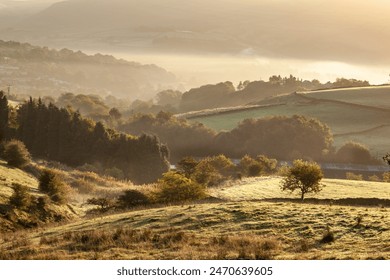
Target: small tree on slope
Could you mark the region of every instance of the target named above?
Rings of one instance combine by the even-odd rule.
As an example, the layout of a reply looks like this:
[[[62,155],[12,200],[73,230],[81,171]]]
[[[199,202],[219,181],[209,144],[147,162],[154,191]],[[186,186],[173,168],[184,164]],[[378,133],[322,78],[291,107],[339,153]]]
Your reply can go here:
[[[323,177],[322,171],[320,167],[317,163],[300,160],[295,160],[292,167],[289,168],[286,177],[282,180],[281,184],[281,188],[283,191],[288,190],[292,192],[299,190],[301,194],[301,199],[303,202],[305,193],[316,193],[321,191],[323,186],[320,182]]]

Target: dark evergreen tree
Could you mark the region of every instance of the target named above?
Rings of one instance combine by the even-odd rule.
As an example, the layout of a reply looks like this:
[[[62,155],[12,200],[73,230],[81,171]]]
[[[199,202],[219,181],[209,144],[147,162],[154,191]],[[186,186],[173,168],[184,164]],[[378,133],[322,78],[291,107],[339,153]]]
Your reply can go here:
[[[3,91],[0,91],[0,141],[7,139],[8,126],[9,118],[9,110],[7,97],[5,95]]]
[[[30,99],[29,101],[19,107],[17,120],[18,124],[17,136],[22,140],[35,156],[59,161],[72,166],[78,166],[88,163],[100,162],[104,169],[116,168],[122,171],[127,178],[137,183],[149,183],[155,181],[169,169],[168,157],[169,153],[168,148],[160,143],[159,139],[155,136],[144,135],[137,137],[119,133],[111,129],[106,129],[102,122],[95,123],[90,120],[82,118],[79,113],[65,108],[60,109],[50,103],[47,107],[43,102]]]

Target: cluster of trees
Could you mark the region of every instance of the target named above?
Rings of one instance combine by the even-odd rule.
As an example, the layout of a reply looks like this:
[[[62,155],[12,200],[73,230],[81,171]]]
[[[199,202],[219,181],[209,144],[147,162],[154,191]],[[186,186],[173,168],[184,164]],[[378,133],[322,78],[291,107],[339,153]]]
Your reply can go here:
[[[323,84],[316,80],[309,81],[300,79],[293,76],[285,77],[274,75],[267,81],[260,80],[258,81],[241,81],[238,85],[236,89],[230,81],[213,85],[206,85],[198,88],[194,88],[182,94],[180,103],[178,107],[178,111],[183,112],[214,108],[228,106],[235,106],[258,101],[268,97],[283,93],[290,93],[295,91],[304,90],[324,89],[344,87],[365,86],[371,85],[367,81],[363,81],[352,79],[338,78],[334,83],[328,82]]]
[[[79,113],[66,108],[60,109],[52,104],[46,105],[40,100],[35,100],[31,99],[18,107],[14,127],[9,126],[5,128],[6,138],[16,138],[22,141],[33,156],[61,162],[73,166],[98,163],[107,168],[116,168],[123,172],[125,177],[137,183],[146,183],[156,181],[165,172],[169,169],[168,157],[169,153],[167,146],[163,145],[156,136],[149,136],[144,134],[138,137],[131,136],[123,133],[119,133],[112,129],[108,129],[100,122],[96,123],[82,117]],[[0,115],[5,111],[8,106],[2,106],[0,110]]]
[[[159,92],[153,99],[145,100],[138,100],[133,101],[126,113],[152,113],[156,114],[160,111],[167,111],[177,113],[231,106],[236,106],[256,102],[268,97],[283,93],[289,93],[301,90],[309,90],[361,86],[369,86],[369,82],[353,79],[338,78],[335,82],[328,82],[324,84],[315,79],[311,81],[297,78],[291,75],[288,77],[282,77],[279,75],[272,75],[267,82],[262,80],[254,81],[240,81],[236,88],[230,81],[206,85],[197,88],[193,88],[183,93],[177,90],[166,90]]]
[[[65,93],[60,95],[55,103],[56,106],[65,108],[69,106],[78,111],[84,116],[90,117],[99,116],[108,116],[110,108],[105,104],[101,97],[94,95],[75,94],[71,93]]]
[[[373,157],[368,148],[359,143],[347,142],[337,150],[333,145],[333,136],[328,126],[313,118],[297,115],[291,117],[283,116],[277,116],[259,119],[246,119],[231,131],[217,133],[201,124],[191,123],[184,119],[178,118],[169,113],[160,112],[156,115],[148,114],[135,114],[127,121],[122,122],[118,129],[127,133],[138,135],[145,133],[158,135],[162,142],[167,144],[170,149],[172,162],[176,162],[186,156],[202,157],[223,154],[233,158],[240,158],[247,154],[254,157],[260,154],[283,160],[293,160],[299,158],[328,162],[364,164],[377,164],[378,160]]]
[[[134,135],[140,135],[144,133],[158,135],[161,141],[162,142],[167,144],[171,153],[171,160],[176,161],[182,158],[182,157],[191,155],[200,157],[209,155],[214,153],[214,147],[213,143],[216,132],[208,128],[201,124],[190,124],[187,120],[177,118],[170,113],[164,112],[160,112],[156,115],[150,114],[135,114],[126,121],[122,122],[118,127],[119,130]]]
[[[221,132],[216,138],[216,147],[221,153],[222,151],[228,156],[237,158],[247,153],[253,156],[261,154],[280,159],[286,159],[286,160],[306,157],[315,160],[321,159],[324,154],[331,148],[333,138],[329,127],[315,119],[310,118],[303,116],[295,115],[291,117],[281,116],[277,116],[260,119],[247,119],[242,122],[235,128],[228,132]]]
[[[193,88],[187,92],[183,93],[180,104],[180,111],[185,111],[183,112],[200,110],[210,108],[217,108],[226,105],[226,102],[230,99],[232,94],[235,93],[235,87],[231,82],[227,81],[228,82],[221,83],[214,85],[205,85],[198,88]]]
[[[272,174],[277,172],[277,160],[275,159],[269,158],[263,155],[259,155],[254,158],[248,155],[242,157],[238,164],[234,164],[231,159],[221,154],[220,155],[207,157],[200,160],[197,160],[192,157],[185,157],[177,163],[177,172],[185,177],[193,180],[199,184],[209,187],[216,186],[228,179],[239,179],[243,177],[252,177]]]

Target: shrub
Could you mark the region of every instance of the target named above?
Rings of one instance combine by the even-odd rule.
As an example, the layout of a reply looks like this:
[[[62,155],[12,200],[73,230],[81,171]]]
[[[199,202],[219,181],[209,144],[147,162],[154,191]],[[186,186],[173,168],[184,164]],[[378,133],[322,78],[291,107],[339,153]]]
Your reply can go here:
[[[47,194],[50,198],[53,201],[60,204],[66,203],[68,199],[67,189],[65,184],[57,173],[52,170],[48,169],[47,169],[42,172],[42,173],[39,179],[39,190]]]
[[[100,207],[100,211],[104,212],[105,211],[109,210],[113,205],[113,201],[111,199],[107,198],[91,198],[87,200],[86,204],[95,205]]]
[[[177,167],[178,171],[188,178],[190,178],[195,171],[195,169],[199,162],[192,157],[184,157],[184,158],[180,160],[177,164]]]
[[[384,172],[382,175],[383,181],[386,182],[390,182],[390,172]]]
[[[206,192],[205,187],[182,175],[178,173],[170,171],[164,174],[162,179],[158,180],[158,186],[159,190],[156,194],[156,198],[158,202],[168,203],[201,199],[206,197]]]
[[[241,160],[239,164],[239,168],[243,173],[246,176],[252,177],[274,173],[276,172],[277,168],[277,161],[278,160],[269,158],[263,155],[256,156],[256,160],[248,155],[245,155]]]
[[[118,199],[118,203],[120,207],[129,208],[141,205],[146,205],[150,203],[151,202],[149,197],[145,194],[137,190],[126,190]]]
[[[346,179],[349,180],[353,180],[362,181],[363,179],[363,175],[361,174],[356,174],[352,172],[346,172]]]
[[[377,175],[373,175],[368,177],[369,181],[378,182],[382,181],[381,180]]]
[[[353,142],[347,142],[337,151],[336,156],[336,161],[344,163],[367,164],[379,163],[378,162],[378,160],[374,159],[371,154],[368,148],[364,145],[359,143]]]
[[[125,177],[124,173],[121,169],[114,167],[110,168],[109,168],[104,171],[104,174],[108,176],[112,177],[119,180],[123,180]]]
[[[217,171],[215,167],[214,167],[206,160],[202,160],[196,167],[194,172],[192,178],[193,179],[199,184],[207,186],[213,186],[217,185],[223,181],[223,178],[221,174]]]
[[[17,183],[12,183],[12,188],[14,192],[10,198],[10,205],[11,205],[21,210],[25,210],[31,205],[33,197],[28,193],[28,187],[25,186]]]
[[[249,172],[250,166],[256,165],[257,164],[256,160],[249,156],[250,155],[245,155],[245,156],[241,158],[240,162],[238,165],[238,167],[241,171],[244,176],[252,176],[248,174],[250,173]],[[257,176],[256,174],[255,176]]]
[[[271,174],[276,172],[277,166],[278,163],[276,159],[269,158],[264,155],[260,155],[256,157],[256,161],[260,164],[262,170],[262,174]]]
[[[253,177],[260,176],[261,174],[262,169],[261,165],[257,162],[256,162],[252,164],[248,167],[247,173],[249,177]]]
[[[323,232],[323,236],[321,240],[320,239],[320,243],[331,243],[335,241],[335,237],[333,231],[331,231],[331,230],[327,225],[327,227],[324,233]]]
[[[45,195],[46,196],[42,196],[38,197],[37,201],[36,202],[36,209],[40,210],[38,211],[46,212],[46,209],[47,207],[50,203],[50,199],[49,197]]]
[[[289,190],[292,192],[298,189],[301,193],[301,198],[303,201],[305,193],[315,193],[320,192],[323,186],[320,182],[323,177],[322,171],[320,167],[317,163],[300,160],[296,160],[293,162],[293,166],[288,169],[288,173],[286,177],[282,181],[281,190]]]
[[[24,143],[18,140],[12,140],[5,144],[4,155],[4,157],[7,162],[8,165],[18,168],[21,168],[25,166],[31,161],[31,157],[29,152],[25,146]]]
[[[194,179],[197,183],[208,186],[215,186],[219,184],[234,174],[235,167],[231,160],[226,157],[227,156],[221,155],[217,155],[219,156],[208,157],[202,160],[197,164],[193,173],[192,179]]]

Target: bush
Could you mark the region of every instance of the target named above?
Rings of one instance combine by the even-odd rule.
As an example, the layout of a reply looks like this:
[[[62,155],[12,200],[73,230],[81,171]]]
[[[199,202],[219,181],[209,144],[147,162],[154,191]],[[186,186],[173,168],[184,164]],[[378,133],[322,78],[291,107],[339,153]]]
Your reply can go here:
[[[192,179],[194,179],[196,183],[207,186],[215,186],[219,184],[223,181],[223,177],[217,170],[210,162],[206,160],[202,160],[196,167],[192,177]]]
[[[244,176],[252,176],[248,173],[250,173],[249,169],[251,168],[249,167],[257,164],[256,160],[249,156],[250,155],[245,155],[245,156],[241,158],[240,162],[238,165],[238,167],[241,171]],[[255,176],[257,176],[256,174]]]
[[[120,207],[129,208],[141,205],[146,205],[150,203],[151,202],[149,197],[145,194],[137,190],[126,190],[118,199],[118,203]]]
[[[57,173],[52,170],[48,169],[47,169],[42,172],[42,173],[39,179],[39,190],[45,193],[49,196],[52,201],[57,203],[62,204],[66,203],[68,199],[67,189],[65,184]]]
[[[377,164],[378,162],[371,154],[368,148],[364,145],[359,143],[353,142],[347,142],[337,151],[336,156],[336,161],[339,162],[343,163],[364,164]]]
[[[256,157],[256,161],[260,164],[262,170],[262,174],[266,175],[267,174],[271,174],[276,172],[277,168],[278,161],[275,159],[269,158],[264,155],[260,155]]]
[[[363,179],[363,175],[361,174],[356,174],[352,172],[346,172],[346,179],[349,180],[353,180],[362,181]]]
[[[377,182],[381,182],[381,180],[377,175],[373,175],[368,177],[369,181]]]
[[[158,186],[159,190],[156,194],[156,198],[158,202],[166,203],[187,201],[201,199],[206,197],[206,192],[205,187],[178,173],[170,171],[164,174],[162,179],[158,180]]]
[[[113,201],[111,199],[107,198],[91,198],[87,200],[86,204],[95,205],[100,207],[100,211],[104,212],[105,211],[109,210],[113,205]]]
[[[219,156],[207,157],[200,161],[196,166],[193,173],[192,179],[194,179],[197,183],[208,186],[215,186],[219,184],[230,177],[234,174],[235,167],[231,160],[226,157],[227,156],[221,155],[217,155]]]
[[[199,162],[192,157],[184,157],[184,158],[180,160],[177,164],[177,170],[182,174],[188,178],[190,178],[193,174],[195,171],[195,169]]]
[[[335,237],[333,232],[328,226],[327,228],[323,234],[322,239],[321,238],[320,243],[331,243],[335,241]]]
[[[289,190],[292,192],[298,189],[301,193],[301,200],[303,201],[305,193],[316,193],[322,190],[323,185],[319,183],[323,177],[322,171],[320,167],[317,163],[300,160],[295,160],[292,167],[289,168],[287,175],[282,181],[281,190]]]
[[[123,180],[125,177],[124,173],[121,169],[114,167],[110,168],[109,168],[104,171],[104,174],[108,176],[112,177],[119,180]]]
[[[390,172],[384,172],[382,175],[383,181],[386,182],[390,182]]]
[[[252,164],[248,167],[247,173],[249,177],[253,177],[260,176],[261,174],[262,169],[261,165],[257,162]]]
[[[271,159],[263,155],[256,156],[256,160],[248,155],[245,155],[241,160],[239,164],[239,168],[244,175],[246,176],[253,177],[263,175],[271,174],[276,172],[277,168],[277,160],[275,159]]]
[[[11,140],[5,144],[4,155],[5,160],[6,160],[8,165],[18,168],[21,168],[25,166],[31,161],[31,157],[29,152],[25,146],[24,143],[18,140]]]
[[[25,186],[17,183],[12,183],[12,188],[14,192],[12,196],[10,198],[10,205],[11,205],[21,210],[25,210],[30,207],[33,198],[28,192],[28,187]]]

